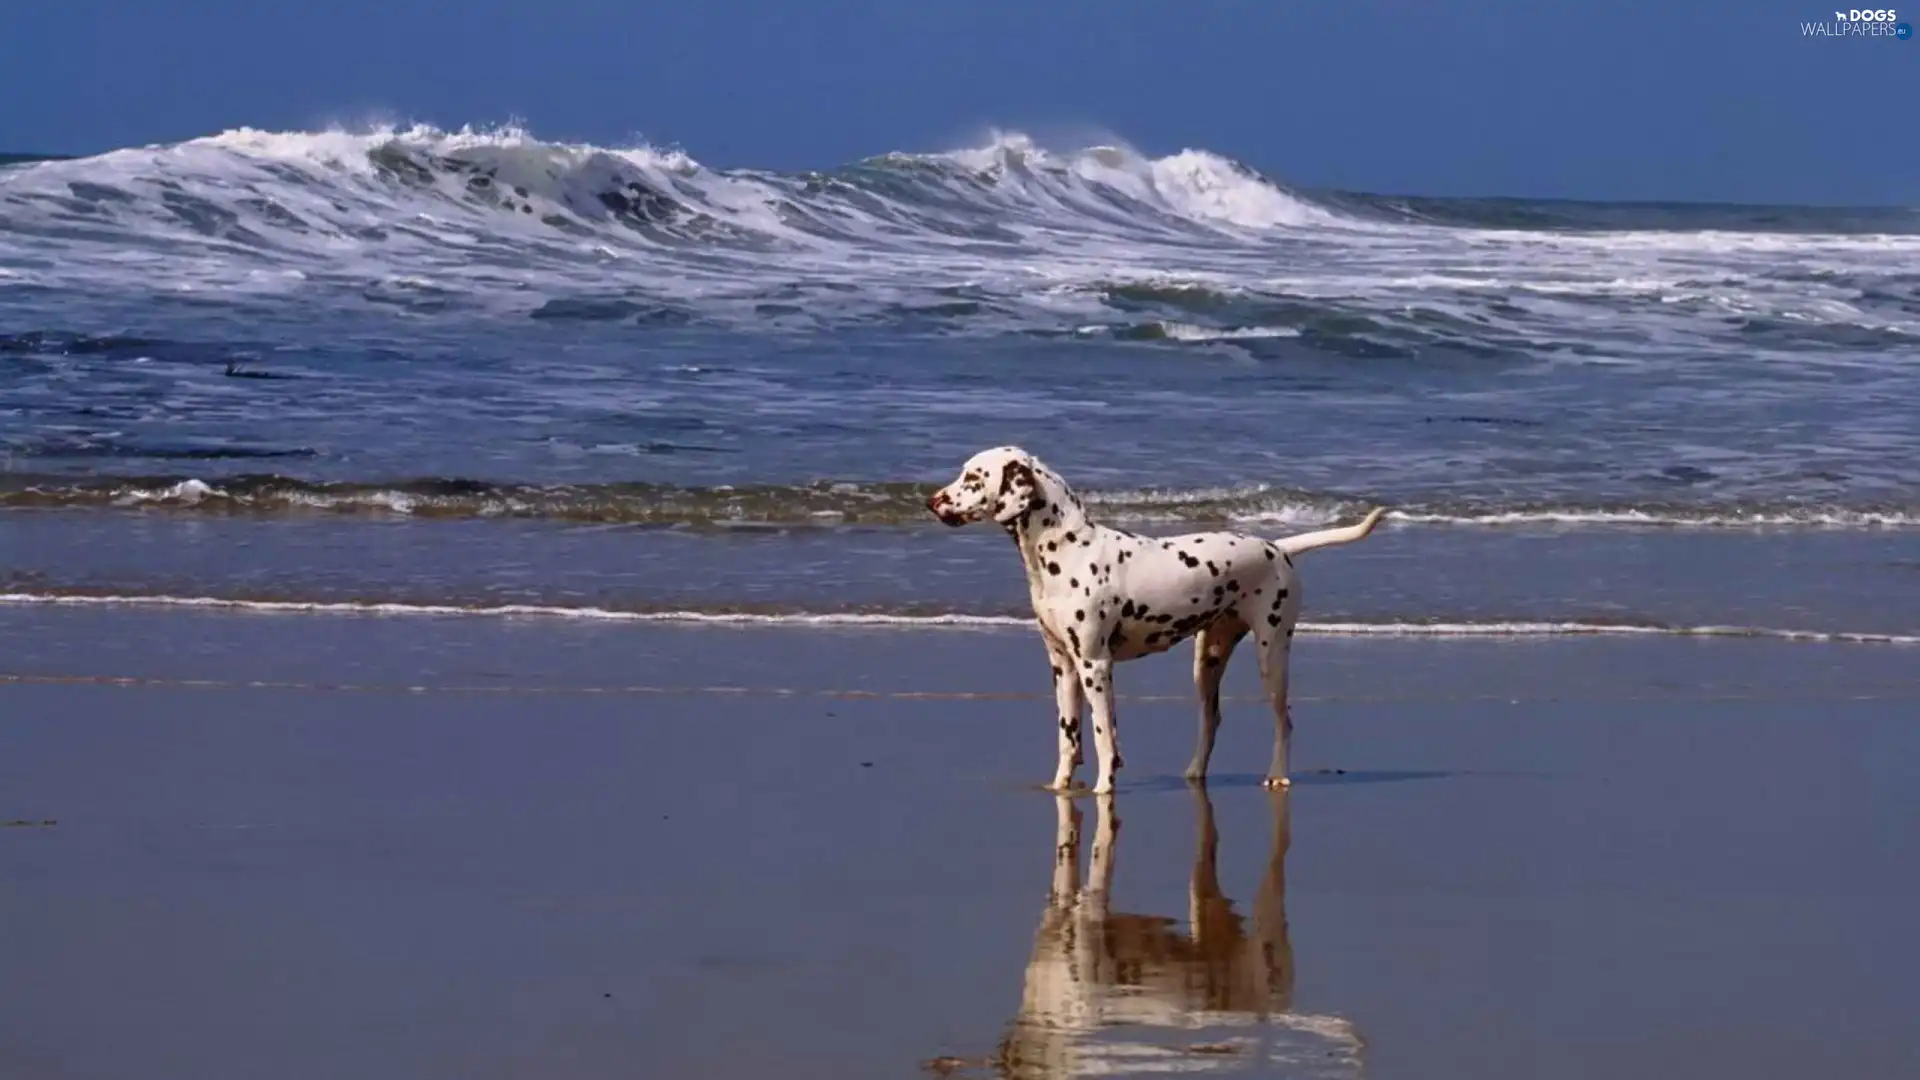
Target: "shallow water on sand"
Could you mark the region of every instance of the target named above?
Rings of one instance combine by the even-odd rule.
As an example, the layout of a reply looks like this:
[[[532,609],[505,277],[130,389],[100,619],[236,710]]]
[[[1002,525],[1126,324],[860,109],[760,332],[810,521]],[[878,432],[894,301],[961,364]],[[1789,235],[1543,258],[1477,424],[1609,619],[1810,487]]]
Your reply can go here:
[[[1920,989],[1899,945],[1915,880],[1914,672],[1898,650],[1756,641],[1302,641],[1298,642],[1298,784],[1283,798],[1255,786],[1272,728],[1249,672],[1233,670],[1214,778],[1202,794],[1176,779],[1194,730],[1187,665],[1166,658],[1129,665],[1120,682],[1128,765],[1115,798],[1059,800],[1034,788],[1053,751],[1046,675],[1030,633],[635,627],[547,620],[311,618],[16,608],[1,610],[0,956],[18,977],[0,984],[0,1070],[72,1077],[695,1075],[1070,1077],[1158,1070],[1294,1078],[1904,1075],[1920,1058],[1910,1023]]]

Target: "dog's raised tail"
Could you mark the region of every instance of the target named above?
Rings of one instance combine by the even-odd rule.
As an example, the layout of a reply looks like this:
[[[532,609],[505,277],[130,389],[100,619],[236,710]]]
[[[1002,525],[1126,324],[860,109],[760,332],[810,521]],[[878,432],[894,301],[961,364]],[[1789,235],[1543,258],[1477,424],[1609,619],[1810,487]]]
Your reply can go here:
[[[1319,548],[1350,543],[1364,538],[1371,532],[1378,521],[1386,512],[1386,508],[1380,507],[1369,512],[1363,520],[1355,525],[1306,533],[1273,541],[1274,545],[1288,555],[1295,555]]]

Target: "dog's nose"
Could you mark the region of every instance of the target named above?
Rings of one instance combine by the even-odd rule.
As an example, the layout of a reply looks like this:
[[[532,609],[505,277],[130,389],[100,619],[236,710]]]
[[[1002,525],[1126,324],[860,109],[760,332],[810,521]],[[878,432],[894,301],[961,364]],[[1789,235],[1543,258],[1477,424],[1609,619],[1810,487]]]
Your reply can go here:
[[[951,508],[949,499],[945,491],[936,491],[926,502],[927,509],[939,520],[946,525],[953,526],[964,524],[965,519],[954,514]]]

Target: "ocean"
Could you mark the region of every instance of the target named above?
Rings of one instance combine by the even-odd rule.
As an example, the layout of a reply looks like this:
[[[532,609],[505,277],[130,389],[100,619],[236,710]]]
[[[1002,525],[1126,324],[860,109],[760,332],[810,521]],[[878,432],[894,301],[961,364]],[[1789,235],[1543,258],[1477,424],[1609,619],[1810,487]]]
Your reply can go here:
[[[1367,542],[1303,559],[1305,632],[1397,635],[1716,634],[1920,644],[1920,210],[1396,198],[1298,188],[1206,149],[1153,157],[1124,146],[1048,148],[1014,132],[950,153],[890,153],[815,173],[708,167],[681,151],[546,143],[523,130],[236,132],[67,160],[0,159],[0,590],[10,604],[148,604],[279,611],[975,627],[1025,623],[1025,583],[1004,535],[932,522],[921,501],[978,448],[1017,442],[1067,476],[1104,519],[1146,531],[1234,528],[1276,537],[1391,508]]]

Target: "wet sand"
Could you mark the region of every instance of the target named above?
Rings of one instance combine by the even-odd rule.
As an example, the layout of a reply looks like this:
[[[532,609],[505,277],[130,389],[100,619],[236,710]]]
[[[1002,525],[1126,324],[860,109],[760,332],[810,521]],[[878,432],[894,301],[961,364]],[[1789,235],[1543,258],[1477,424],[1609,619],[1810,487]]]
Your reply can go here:
[[[1111,801],[1044,794],[1053,740],[1044,661],[1028,633],[696,629],[510,622],[0,608],[0,1078],[755,1077],[1070,1076],[1165,1068],[1246,1075],[1398,1078],[1899,1076],[1920,1072],[1920,987],[1910,910],[1920,886],[1920,655],[1911,649],[1765,642],[1586,638],[1521,642],[1300,638],[1295,663],[1298,785],[1282,798],[1257,788],[1272,732],[1250,668],[1233,668],[1214,780],[1199,794],[1178,781],[1195,725],[1184,653],[1122,668],[1123,786]]]

